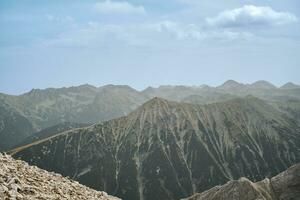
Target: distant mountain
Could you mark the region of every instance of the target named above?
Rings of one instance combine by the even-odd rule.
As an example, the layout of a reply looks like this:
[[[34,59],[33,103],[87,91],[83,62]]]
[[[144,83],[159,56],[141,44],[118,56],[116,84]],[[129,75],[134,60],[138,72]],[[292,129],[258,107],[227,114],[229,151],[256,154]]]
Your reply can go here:
[[[174,101],[185,101],[191,97],[194,98],[197,96],[201,96],[205,101],[212,98],[214,101],[206,103],[212,103],[219,99],[215,99],[210,96],[214,93],[222,94],[225,96],[231,95],[235,96],[244,97],[251,95],[265,100],[272,101],[284,101],[290,99],[296,98],[300,99],[300,88],[289,89],[283,90],[266,81],[258,81],[252,84],[245,84],[237,82],[233,80],[228,80],[222,85],[217,87],[213,87],[202,85],[198,87],[182,86],[161,86],[157,88],[149,87],[141,92],[144,95],[149,99],[157,96],[163,98]]]
[[[230,90],[232,91],[245,89],[246,87],[246,85],[239,83],[233,80],[229,80],[227,81],[220,86],[219,85],[218,89],[225,90]]]
[[[252,97],[234,99],[224,102],[205,105],[178,103],[159,98],[155,98],[145,103],[127,116],[104,122],[85,128],[67,131],[12,151],[13,156],[27,161],[32,164],[51,171],[55,171],[79,181],[83,184],[98,190],[102,190],[126,200],[153,200],[160,199],[177,200],[208,189],[216,185],[223,184],[230,180],[245,177],[253,181],[257,181],[280,172],[300,161],[300,124],[294,119],[262,100]]]
[[[26,200],[33,199],[69,199],[84,200],[88,199],[109,200],[121,200],[118,198],[107,195],[107,193],[94,190],[82,185],[75,181],[70,180],[69,178],[63,177],[59,174],[57,174],[40,169],[34,166],[29,166],[25,161],[15,160],[11,157],[7,155],[2,155],[0,152],[0,199],[4,200],[13,199],[22,199]]]
[[[21,142],[24,138],[29,136],[35,130],[32,124],[24,115],[14,108],[0,99],[0,151],[3,150],[7,150],[12,146],[17,143]]]
[[[191,95],[196,95],[200,93],[209,89],[211,87],[203,86],[198,87],[184,86],[161,86],[157,88],[149,87],[141,92],[144,95],[148,97],[148,99],[154,98],[155,97],[159,97],[164,98],[170,100],[176,101],[180,101],[184,98]]]
[[[289,82],[280,87],[282,89],[299,89],[300,87],[300,86],[295,84],[291,82]]]
[[[161,86],[157,88],[148,88],[142,91],[138,91],[126,85],[107,85],[100,87],[96,87],[87,84],[75,87],[71,87],[40,89],[34,89],[27,93],[17,96],[0,94],[0,105],[3,109],[0,112],[0,116],[9,116],[0,123],[0,141],[7,141],[2,148],[0,143],[0,151],[7,150],[16,145],[28,136],[42,130],[65,122],[78,123],[95,123],[112,119],[127,115],[148,100],[157,96],[172,101],[206,104],[226,101],[238,97],[245,97],[250,95],[272,102],[284,102],[296,99],[300,99],[300,88],[288,89],[279,89],[264,81],[259,81],[251,85],[239,83],[233,80],[229,80],[219,87],[211,87],[206,85],[194,86]],[[19,116],[11,120],[7,120],[12,115],[7,115],[7,109],[14,115]],[[11,140],[9,135],[10,133],[18,135],[16,140]],[[17,132],[23,128],[25,129],[21,133]]]
[[[82,85],[77,87],[61,88],[56,89],[52,88],[42,90],[38,89],[34,89],[29,92],[19,96],[0,94],[0,116],[2,116],[2,122],[0,126],[0,141],[4,143],[0,145],[0,151],[6,150],[18,144],[28,136],[39,131],[65,122],[80,123],[94,123],[119,117],[127,114],[146,101],[146,98],[137,91],[127,86],[121,86],[109,85],[98,88],[90,85]]]
[[[204,104],[215,103],[225,101],[227,101],[239,97],[231,94],[216,92],[212,91],[208,91],[206,92],[201,93],[201,95],[192,95],[185,97],[182,101],[182,102],[198,104]]]
[[[275,88],[277,87],[272,84],[266,81],[261,80],[259,81],[258,81],[250,85],[250,87],[254,88],[255,89],[277,89]]]
[[[246,178],[241,178],[236,181],[230,181],[222,186],[217,186],[200,194],[196,194],[189,198],[184,200],[263,200],[293,200],[300,199],[300,163],[291,167],[287,170],[272,178],[271,179],[267,178],[263,180],[256,183],[252,182]]]

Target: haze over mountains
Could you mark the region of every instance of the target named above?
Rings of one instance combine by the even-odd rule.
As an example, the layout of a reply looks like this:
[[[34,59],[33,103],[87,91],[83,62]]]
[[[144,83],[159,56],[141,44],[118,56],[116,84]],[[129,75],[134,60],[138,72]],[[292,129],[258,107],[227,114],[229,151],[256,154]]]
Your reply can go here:
[[[204,85],[199,87],[177,86],[161,86],[157,88],[148,88],[142,91],[138,91],[128,86],[108,85],[100,87],[96,87],[89,85],[82,85],[77,87],[63,88],[51,88],[43,90],[38,89],[34,89],[27,93],[17,96],[0,94],[0,117],[1,121],[0,132],[0,150],[6,150],[19,143],[25,138],[38,131],[64,122],[81,123],[86,123],[88,124],[107,120],[126,115],[148,100],[154,97],[159,97],[171,100],[202,104],[218,102],[244,96],[251,95],[267,100],[274,101],[285,101],[300,98],[300,86],[290,83],[288,83],[281,88],[277,88],[271,84],[265,81],[261,81],[251,84],[242,84],[231,80],[218,87],[212,87]]]
[[[36,89],[19,96],[0,94],[0,145],[2,151],[8,151],[16,157],[47,170],[57,172],[76,180],[85,185],[121,198],[125,200],[153,200],[158,199],[175,200],[187,197],[228,181],[245,177],[255,182],[277,174],[300,161],[300,86],[289,83],[279,88],[263,80],[252,84],[243,84],[230,80],[215,88],[205,85],[197,87],[181,86],[162,86],[138,91],[126,86],[107,85],[98,88],[90,85],[83,85],[76,87],[40,90]]]
[[[284,170],[288,167],[300,161],[300,127],[296,120],[289,117],[264,101],[254,97],[245,97],[218,103],[203,105],[180,103],[174,102],[159,98],[155,98],[145,103],[127,116],[104,122],[85,128],[67,131],[57,135],[14,150],[12,155],[48,170],[53,170],[98,190],[103,190],[121,198],[134,200],[143,199],[147,200],[162,199],[179,199],[210,188],[216,185],[225,183],[230,180],[245,176],[254,181],[263,179],[267,176],[274,175]]]

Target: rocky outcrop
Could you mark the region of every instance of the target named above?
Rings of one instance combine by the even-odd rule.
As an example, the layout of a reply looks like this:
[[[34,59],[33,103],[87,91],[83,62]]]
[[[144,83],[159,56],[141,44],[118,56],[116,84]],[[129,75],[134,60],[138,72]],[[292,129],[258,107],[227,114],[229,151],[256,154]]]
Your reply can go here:
[[[183,200],[293,200],[300,199],[300,163],[291,167],[287,170],[274,177],[270,179],[267,178],[262,181],[254,183],[250,181],[246,178],[242,178],[236,181],[230,181],[226,184],[222,186],[217,186],[200,194],[196,194],[190,197]]]
[[[0,154],[0,199],[7,200],[39,199],[44,200],[54,200],[58,199],[65,200],[73,199],[80,200],[117,200],[119,199],[108,195],[104,192],[99,192],[82,185],[77,182],[61,176],[61,175],[43,170],[37,167],[28,165],[26,162],[18,160],[14,160],[11,156],[5,155]]]
[[[81,183],[97,190],[105,191],[126,200],[177,200],[208,189],[214,186],[223,184],[230,180],[246,177],[252,181],[257,181],[269,176],[273,176],[285,170],[290,166],[300,161],[300,128],[297,122],[263,101],[253,97],[249,97],[242,99],[236,99],[225,102],[206,105],[201,105],[171,102],[160,98],[155,98],[149,101],[127,116],[104,122],[85,128],[68,131],[21,148],[16,149],[12,152],[16,158],[20,158],[49,171],[55,171],[79,181]]]

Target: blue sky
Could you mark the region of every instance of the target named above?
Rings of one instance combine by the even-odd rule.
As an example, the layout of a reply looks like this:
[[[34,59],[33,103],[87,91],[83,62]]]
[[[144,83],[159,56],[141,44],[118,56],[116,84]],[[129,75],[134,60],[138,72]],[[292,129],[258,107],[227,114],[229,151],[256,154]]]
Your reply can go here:
[[[12,94],[19,94],[35,88],[59,87],[77,85],[88,83],[98,86],[106,84],[127,84],[140,90],[148,86],[155,86],[167,84],[178,85],[196,85],[207,84],[215,86],[221,84],[230,78],[247,84],[262,79],[270,81],[278,86],[289,81],[300,84],[300,0],[238,0],[166,0],[162,1],[154,0],[102,0],[68,1],[54,0],[50,1],[32,0],[0,0],[0,92]]]

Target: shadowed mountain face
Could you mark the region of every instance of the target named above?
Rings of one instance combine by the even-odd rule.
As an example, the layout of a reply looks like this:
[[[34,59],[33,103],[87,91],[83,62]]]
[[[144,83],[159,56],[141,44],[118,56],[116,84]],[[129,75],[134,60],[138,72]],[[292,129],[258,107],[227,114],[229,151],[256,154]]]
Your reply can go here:
[[[235,99],[225,102],[206,105],[200,105],[170,102],[159,98],[155,98],[147,102],[126,117],[108,121],[86,128],[72,130],[13,151],[14,156],[22,159],[48,170],[53,170],[77,180],[86,185],[99,190],[104,190],[109,193],[127,200],[148,200],[165,199],[172,200],[183,198],[212,187],[243,176],[255,181],[263,179],[267,176],[274,175],[284,170],[291,165],[300,161],[300,127],[298,122],[263,101],[253,97],[248,97],[243,99]]]
[[[300,199],[300,163],[291,167],[287,170],[272,178],[271,179],[267,178],[262,181],[254,183],[245,178],[242,178],[236,181],[231,181],[222,186],[217,186],[200,194],[196,194],[189,198],[184,200],[242,200],[263,200],[293,200]]]

